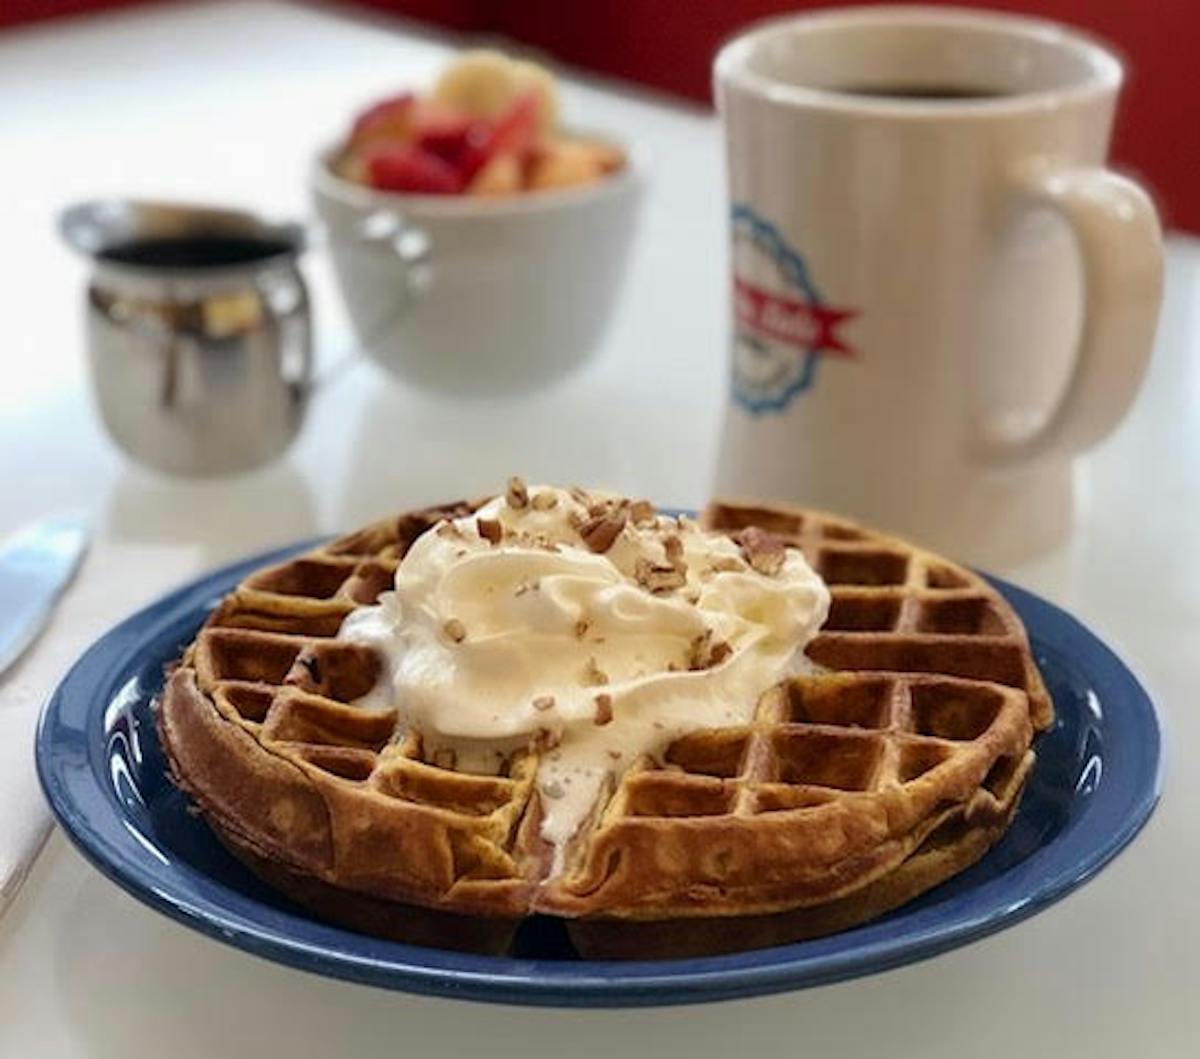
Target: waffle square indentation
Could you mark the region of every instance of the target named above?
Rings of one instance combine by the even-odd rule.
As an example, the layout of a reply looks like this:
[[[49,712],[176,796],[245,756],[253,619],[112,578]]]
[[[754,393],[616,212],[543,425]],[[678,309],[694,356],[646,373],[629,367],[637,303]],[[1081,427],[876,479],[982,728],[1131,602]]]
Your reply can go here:
[[[927,684],[917,683],[911,687],[913,728],[916,733],[954,741],[969,741],[977,738],[991,726],[1004,702],[999,692],[983,687],[972,687],[968,685],[935,683]]]
[[[248,588],[282,595],[324,600],[333,596],[350,575],[352,568],[345,563],[323,561],[319,559],[294,559],[284,565],[266,570],[247,579],[246,584]]]
[[[638,776],[629,781],[627,810],[630,815],[646,817],[693,817],[725,815],[731,811],[736,794],[736,785],[711,777],[685,777],[674,773],[650,772]]]
[[[689,773],[724,778],[731,778],[740,774],[749,742],[746,732],[739,730],[714,730],[697,732],[677,740],[668,747],[664,755],[664,761]]]
[[[381,665],[379,655],[374,649],[364,645],[326,641],[315,643],[298,654],[293,665],[285,677],[284,683],[342,702],[352,702],[370,692],[378,678]]]
[[[984,779],[982,786],[990,793],[1000,801],[1006,801],[1012,793],[1011,789],[1017,776],[1022,758],[1015,756],[1006,755],[999,758],[994,762]]]
[[[870,788],[876,773],[882,749],[882,742],[878,737],[872,738],[797,729],[784,729],[773,734],[772,742],[777,761],[777,776],[781,782],[818,786],[850,791],[860,791]]]
[[[924,600],[919,608],[916,627],[918,632],[977,635],[999,635],[1005,632],[1004,626],[994,606],[985,597],[967,596]]]
[[[253,684],[247,685],[233,683],[223,685],[219,692],[229,707],[245,720],[253,722],[261,722],[266,716],[274,699],[275,691],[269,688],[263,688]]]
[[[260,682],[278,685],[282,683],[304,645],[303,641],[241,631],[228,631],[212,630],[203,635],[202,651],[214,677],[219,680]]]
[[[347,582],[346,595],[357,604],[368,605],[376,603],[380,594],[393,588],[395,573],[393,567],[380,563],[362,563],[355,571],[351,579]]]
[[[890,680],[864,680],[852,681],[839,680],[791,681],[787,686],[787,711],[784,720],[801,724],[816,724],[873,729],[883,728],[889,724],[890,702],[894,685]]]
[[[900,585],[906,581],[908,569],[908,556],[903,553],[881,549],[859,550],[838,550],[831,548],[823,548],[818,557],[818,572],[829,585],[860,585],[873,586]]]
[[[298,755],[314,766],[341,778],[356,782],[363,782],[372,774],[377,758],[373,752],[350,747],[316,746],[305,746],[297,749]]]
[[[829,615],[822,629],[829,631],[889,631],[895,628],[899,619],[902,600],[899,596],[861,595],[850,595],[835,592],[832,596]]]
[[[364,528],[342,537],[328,545],[325,550],[332,555],[352,557],[373,558],[377,556],[395,542],[395,536],[383,527],[376,525]]]
[[[831,792],[796,786],[772,783],[760,785],[755,792],[755,812],[766,813],[819,807],[834,800],[837,796]]]
[[[931,564],[926,571],[926,581],[928,588],[949,589],[966,587],[969,583],[963,574],[944,564]]]
[[[310,743],[377,750],[391,740],[397,720],[397,711],[365,709],[312,698],[292,692],[290,696],[277,698],[263,726],[263,737],[274,741]]]
[[[394,767],[380,767],[373,785],[383,793],[399,799],[429,806],[444,808],[474,816],[487,816],[512,801],[515,791],[515,781],[502,778],[454,772],[410,760],[406,760]]]
[[[716,529],[729,532],[754,526],[781,537],[798,537],[804,530],[804,518],[798,514],[774,509],[749,506],[729,506],[719,505],[712,513],[712,521]]]
[[[901,783],[906,783],[916,779],[940,765],[950,757],[951,751],[946,747],[937,743],[919,742],[911,742],[902,746],[900,752],[898,778]]]

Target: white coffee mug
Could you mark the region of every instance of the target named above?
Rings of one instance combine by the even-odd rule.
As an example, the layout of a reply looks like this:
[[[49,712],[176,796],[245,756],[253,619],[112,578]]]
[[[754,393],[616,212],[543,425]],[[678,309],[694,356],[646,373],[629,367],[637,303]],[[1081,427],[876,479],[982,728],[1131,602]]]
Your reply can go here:
[[[1137,184],[1103,167],[1123,69],[1112,53],[1085,37],[1040,20],[945,8],[878,7],[824,12],[764,24],[726,45],[716,60],[717,92],[725,128],[732,212],[734,320],[731,384],[716,485],[719,494],[791,500],[855,515],[971,559],[1008,562],[1051,548],[1070,530],[1072,506],[1071,458],[1113,430],[1137,392],[1152,346],[1161,294],[1162,236],[1153,204]]]

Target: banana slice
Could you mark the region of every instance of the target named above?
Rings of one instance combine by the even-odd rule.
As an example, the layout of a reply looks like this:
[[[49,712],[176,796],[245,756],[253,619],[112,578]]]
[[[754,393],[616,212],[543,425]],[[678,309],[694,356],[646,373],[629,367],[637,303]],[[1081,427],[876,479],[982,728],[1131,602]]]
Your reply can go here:
[[[508,108],[517,91],[517,82],[510,60],[501,53],[491,50],[473,50],[462,53],[439,77],[434,89],[434,98],[449,105],[457,107],[474,116],[485,118],[497,118]]]
[[[494,120],[506,113],[521,93],[535,91],[539,100],[539,126],[544,133],[554,128],[558,114],[557,91],[553,76],[544,68],[532,62],[512,60],[500,52],[487,49],[465,51],[439,77],[434,88],[434,98],[477,117]]]
[[[558,125],[559,107],[557,84],[552,73],[543,66],[529,61],[515,60],[511,64],[517,82],[519,95],[532,90],[538,95],[539,111],[538,115],[540,131],[544,134],[552,132]]]

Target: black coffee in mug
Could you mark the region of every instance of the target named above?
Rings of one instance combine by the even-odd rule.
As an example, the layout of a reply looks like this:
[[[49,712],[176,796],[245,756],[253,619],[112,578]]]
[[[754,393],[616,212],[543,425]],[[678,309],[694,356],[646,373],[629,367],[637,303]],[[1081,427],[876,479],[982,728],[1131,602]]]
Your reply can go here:
[[[1004,91],[969,86],[944,84],[942,85],[867,85],[840,87],[835,90],[839,93],[862,97],[922,101],[958,101],[981,100],[1000,98],[1012,94]]]

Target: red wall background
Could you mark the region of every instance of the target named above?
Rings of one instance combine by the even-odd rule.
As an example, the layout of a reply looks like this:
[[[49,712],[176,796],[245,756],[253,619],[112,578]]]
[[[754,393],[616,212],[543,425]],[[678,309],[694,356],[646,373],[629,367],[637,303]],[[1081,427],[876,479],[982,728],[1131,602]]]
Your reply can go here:
[[[462,31],[500,33],[546,51],[561,61],[699,100],[710,100],[710,65],[716,49],[723,40],[751,21],[787,11],[841,5],[825,0],[526,0],[353,0],[360,5],[399,13]],[[1113,156],[1119,166],[1138,175],[1155,193],[1166,224],[1200,233],[1200,0],[958,0],[961,5],[1039,14],[1084,28],[1110,41],[1126,59],[1129,76],[1118,117]],[[0,26],[133,2],[137,0],[0,0]]]

